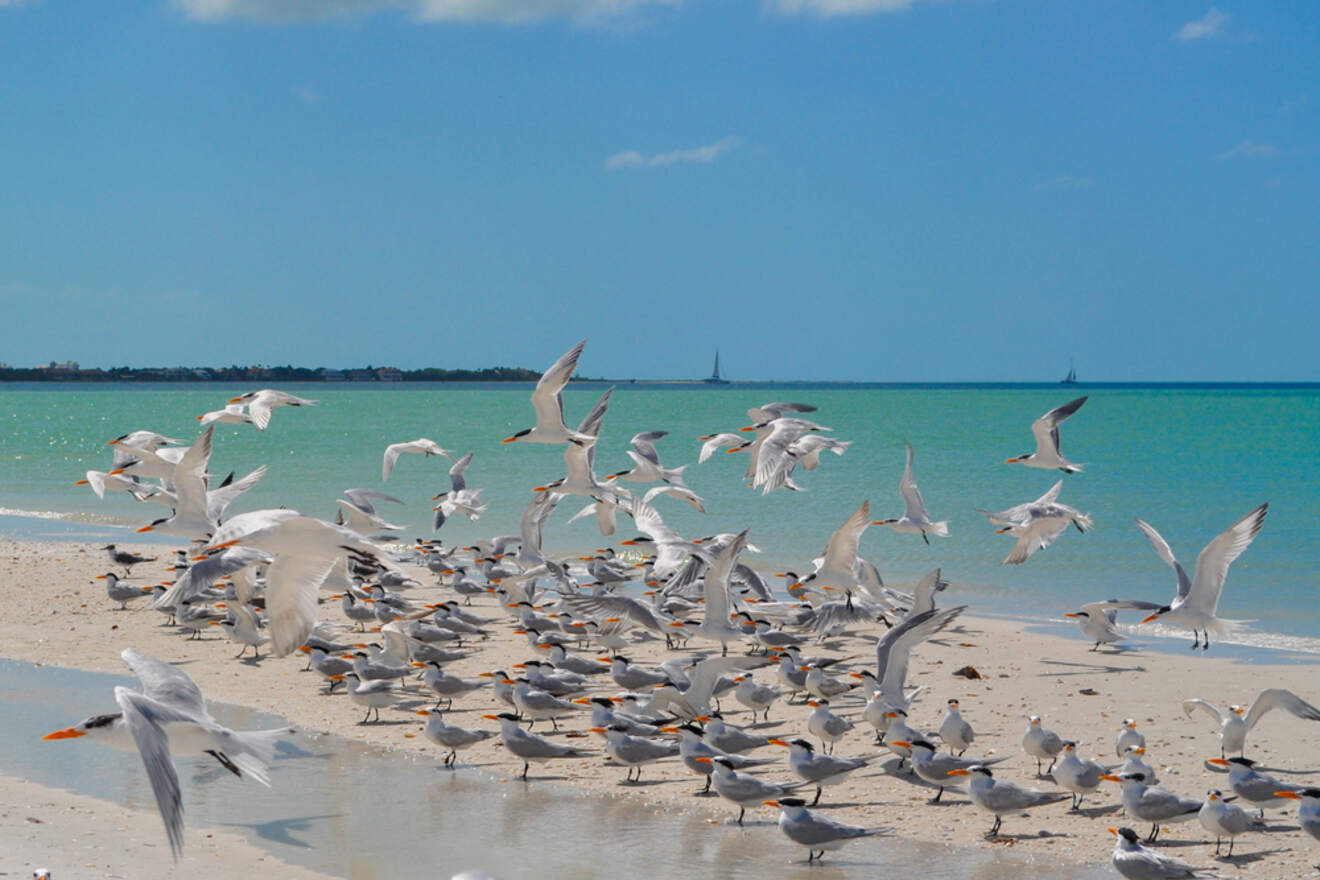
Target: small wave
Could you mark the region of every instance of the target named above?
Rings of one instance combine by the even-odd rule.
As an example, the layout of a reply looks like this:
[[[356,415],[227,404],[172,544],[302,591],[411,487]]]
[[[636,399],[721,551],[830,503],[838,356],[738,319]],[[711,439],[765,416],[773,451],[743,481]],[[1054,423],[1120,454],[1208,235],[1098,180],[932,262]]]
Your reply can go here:
[[[129,527],[132,523],[126,519],[102,513],[30,510],[4,507],[0,507],[0,516],[7,516],[43,520],[49,520],[123,528]]]
[[[1312,637],[1292,636],[1277,633],[1258,631],[1243,628],[1233,634],[1217,639],[1214,644],[1234,645],[1253,648],[1263,648],[1273,650],[1320,655],[1320,639]],[[1188,631],[1182,629],[1155,624],[1146,626],[1139,629],[1120,625],[1119,629],[1129,635],[1138,636],[1186,640]]]

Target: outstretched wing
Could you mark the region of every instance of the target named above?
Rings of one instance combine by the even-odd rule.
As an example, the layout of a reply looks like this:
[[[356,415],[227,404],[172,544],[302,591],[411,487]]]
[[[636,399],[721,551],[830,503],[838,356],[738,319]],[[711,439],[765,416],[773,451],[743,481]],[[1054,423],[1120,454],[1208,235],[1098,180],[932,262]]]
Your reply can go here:
[[[1214,718],[1217,724],[1222,725],[1224,719],[1222,714],[1218,709],[1208,702],[1199,698],[1183,700],[1182,706],[1184,713],[1190,717],[1194,710],[1199,709]]]
[[[925,522],[929,518],[923,498],[914,479],[913,470],[914,455],[912,447],[909,442],[906,446],[906,463],[904,472],[900,482],[899,491],[904,501],[906,518],[919,522]]]
[[[170,754],[168,737],[162,725],[171,722],[187,722],[193,719],[150,698],[124,687],[115,687],[115,698],[121,709],[126,724],[140,753],[167,835],[175,861],[181,856],[183,845],[183,806],[179,782]]]
[[[881,636],[877,643],[877,679],[880,683],[880,692],[891,705],[901,705],[904,687],[911,650],[923,641],[946,627],[967,607],[956,606],[939,612],[934,610],[910,616]]]
[[[121,651],[121,657],[139,679],[143,688],[143,696],[188,715],[192,720],[209,718],[203,695],[195,682],[187,673],[164,661],[137,652],[130,647]]]
[[[1048,412],[1032,423],[1031,430],[1036,440],[1038,452],[1045,452],[1051,450],[1057,455],[1060,451],[1060,446],[1058,426],[1077,411],[1089,399],[1085,396],[1069,402]]]
[[[1244,719],[1247,730],[1251,730],[1263,715],[1275,708],[1282,708],[1297,717],[1305,720],[1320,721],[1320,709],[1302,699],[1290,691],[1280,688],[1270,688],[1262,691],[1253,702]]]
[[[1185,598],[1191,589],[1192,583],[1185,571],[1175,557],[1167,541],[1149,524],[1138,518],[1134,520],[1138,527],[1147,537],[1156,553],[1163,561],[1174,569],[1178,581],[1177,598]]]
[[[557,428],[565,425],[563,411],[562,390],[576,369],[578,361],[586,342],[585,338],[560,357],[540,378],[531,396],[531,400],[536,414],[536,425],[545,428]]]
[[[1213,614],[1216,609],[1229,567],[1245,550],[1260,531],[1268,508],[1266,502],[1236,522],[1207,545],[1198,556],[1190,590],[1183,602]]]

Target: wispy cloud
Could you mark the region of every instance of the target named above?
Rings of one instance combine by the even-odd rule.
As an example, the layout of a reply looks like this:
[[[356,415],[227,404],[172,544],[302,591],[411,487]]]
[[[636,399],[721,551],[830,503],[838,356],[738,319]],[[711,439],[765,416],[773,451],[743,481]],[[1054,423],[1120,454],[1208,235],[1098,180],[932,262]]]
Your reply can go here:
[[[293,95],[302,103],[310,105],[319,103],[323,100],[324,96],[313,88],[304,85],[294,87],[292,90]]]
[[[728,136],[708,145],[647,155],[631,149],[610,156],[605,163],[606,169],[610,171],[627,168],[637,168],[660,167],[678,164],[709,164],[717,160],[722,156],[737,149],[741,144],[741,140],[735,136]]]
[[[586,22],[622,19],[647,6],[677,6],[681,0],[171,0],[172,4],[190,18],[202,22],[242,20],[271,24],[294,24],[373,15],[384,12],[400,12],[421,21],[497,22],[511,24],[529,23],[548,19],[565,18]]]
[[[1032,186],[1032,191],[1071,190],[1078,190],[1090,188],[1095,183],[1090,177],[1068,175],[1064,174],[1039,182]]]
[[[1277,157],[1281,151],[1273,144],[1244,140],[1226,151],[1215,156],[1215,160],[1222,161],[1237,159],[1271,159]]]
[[[1175,38],[1181,42],[1188,42],[1218,38],[1225,35],[1231,16],[1211,7],[1207,13],[1199,19],[1187,22],[1174,34]]]
[[[918,0],[766,0],[766,8],[783,15],[811,15],[822,18],[865,15],[876,13],[893,13],[906,11],[915,5]]]

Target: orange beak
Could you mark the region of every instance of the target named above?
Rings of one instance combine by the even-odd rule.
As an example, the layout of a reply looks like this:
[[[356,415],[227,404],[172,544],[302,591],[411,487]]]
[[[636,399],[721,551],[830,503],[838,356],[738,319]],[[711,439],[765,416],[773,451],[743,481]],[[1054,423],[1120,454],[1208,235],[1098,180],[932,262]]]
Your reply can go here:
[[[947,772],[947,776],[966,776],[970,775],[967,770],[961,769],[955,769]]]
[[[1139,623],[1143,624],[1151,622],[1158,618],[1158,614],[1153,614],[1141,620]]]
[[[84,731],[81,731],[71,727],[53,732],[48,734],[43,737],[43,741],[76,738],[86,735]]]

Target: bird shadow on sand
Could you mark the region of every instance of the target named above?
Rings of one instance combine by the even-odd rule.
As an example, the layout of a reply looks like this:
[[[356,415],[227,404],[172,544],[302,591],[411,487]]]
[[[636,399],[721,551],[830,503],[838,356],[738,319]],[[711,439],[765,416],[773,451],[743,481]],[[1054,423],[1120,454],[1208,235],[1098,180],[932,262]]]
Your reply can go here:
[[[1065,838],[1072,837],[1066,833],[1058,833],[1042,830],[1034,833],[1024,833],[1008,834],[1000,833],[994,836],[987,834],[985,838],[986,842],[1013,845],[1020,841],[1044,840]]]
[[[1110,814],[1114,813],[1122,809],[1122,804],[1117,803],[1109,805],[1092,807],[1076,810],[1070,810],[1067,815],[1079,815],[1089,819],[1093,819]]]
[[[1144,665],[1130,666],[1116,666],[1111,664],[1097,663],[1082,663],[1070,661],[1042,659],[1041,663],[1046,665],[1047,669],[1041,673],[1040,677],[1071,675],[1083,675],[1101,673],[1143,673],[1148,670]],[[1070,667],[1077,671],[1063,671],[1047,667]]]
[[[1231,856],[1212,856],[1213,861],[1222,864],[1230,864],[1238,867],[1251,864],[1276,854],[1289,851],[1282,848],[1272,849],[1249,853],[1238,853]]]
[[[305,832],[311,828],[312,823],[323,820],[342,818],[344,813],[287,818],[258,823],[218,823],[225,827],[252,829],[260,838],[292,847],[307,849],[314,848],[314,844],[302,840],[295,836],[294,832]]]
[[[356,726],[386,727],[391,726],[410,725],[417,724],[413,719],[398,719],[396,720],[389,720],[359,721]]]

